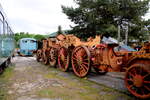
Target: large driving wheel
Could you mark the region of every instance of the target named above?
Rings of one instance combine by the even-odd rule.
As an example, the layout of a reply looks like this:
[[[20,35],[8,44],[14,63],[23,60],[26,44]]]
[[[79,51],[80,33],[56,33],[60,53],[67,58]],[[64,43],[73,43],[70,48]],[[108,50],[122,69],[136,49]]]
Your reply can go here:
[[[39,62],[41,58],[41,50],[37,50],[36,57],[37,62]]]
[[[150,98],[150,65],[148,64],[141,64],[136,63],[132,65],[131,66],[128,70],[127,70],[125,78],[125,82],[126,86],[131,93],[135,96],[139,98],[145,99],[146,98]]]
[[[90,53],[87,47],[83,46],[79,46],[75,48],[72,53],[72,58],[71,59],[72,63],[72,67],[75,74],[79,77],[85,77],[88,73],[90,70]]]
[[[67,71],[69,66],[69,53],[67,49],[68,48],[62,47],[61,47],[58,54],[58,62],[59,68],[63,71]]]
[[[49,63],[51,67],[52,67],[56,66],[57,60],[57,50],[55,48],[51,48],[49,52]]]

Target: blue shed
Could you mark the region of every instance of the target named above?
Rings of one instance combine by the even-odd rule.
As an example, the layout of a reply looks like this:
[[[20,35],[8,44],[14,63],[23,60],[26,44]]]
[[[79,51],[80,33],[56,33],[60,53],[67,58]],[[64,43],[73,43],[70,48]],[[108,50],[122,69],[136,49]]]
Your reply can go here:
[[[36,39],[32,38],[22,38],[21,40],[20,38],[19,45],[20,48],[19,52],[21,55],[30,56],[32,55],[34,50],[37,50],[37,43]]]

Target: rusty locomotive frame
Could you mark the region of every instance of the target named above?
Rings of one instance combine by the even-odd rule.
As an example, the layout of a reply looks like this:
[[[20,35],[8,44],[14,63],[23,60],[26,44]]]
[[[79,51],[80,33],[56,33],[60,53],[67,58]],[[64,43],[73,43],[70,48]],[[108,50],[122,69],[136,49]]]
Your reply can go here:
[[[49,64],[54,67],[54,66],[58,65],[58,69],[59,68],[63,71],[68,71],[68,70],[70,66],[68,65],[71,65],[74,72],[78,77],[84,77],[90,72],[91,68],[94,68],[96,72],[100,74],[104,74],[107,72],[125,72],[125,84],[129,92],[135,96],[139,98],[145,99],[146,98],[150,98],[150,43],[145,43],[141,50],[139,51],[114,51],[114,48],[119,45],[115,44],[100,44],[100,36],[96,36],[95,40],[94,38],[89,38],[87,42],[83,42],[78,38],[76,36],[72,35],[59,34],[54,38],[50,38],[42,40],[42,44],[43,44],[37,51],[36,55],[38,63],[40,61],[44,63],[45,64]]]

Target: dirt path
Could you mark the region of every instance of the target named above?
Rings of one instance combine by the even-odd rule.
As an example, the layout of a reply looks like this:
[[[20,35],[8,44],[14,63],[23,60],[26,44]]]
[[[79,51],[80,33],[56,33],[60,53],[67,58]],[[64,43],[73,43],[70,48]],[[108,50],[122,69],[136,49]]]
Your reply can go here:
[[[41,63],[37,63],[34,57],[15,57],[12,62],[14,66],[15,67],[11,67],[12,70],[8,73],[10,74],[11,73],[12,74],[7,76],[10,76],[4,80],[6,81],[2,84],[0,84],[0,87],[2,87],[6,90],[6,94],[4,99],[9,100],[133,100],[133,97],[124,94],[117,91],[95,83],[88,81],[86,78],[82,79],[64,72],[61,72],[59,69],[51,68],[48,66],[42,65]],[[2,78],[0,78],[1,83],[2,82]],[[7,70],[5,73],[4,74],[9,72]]]

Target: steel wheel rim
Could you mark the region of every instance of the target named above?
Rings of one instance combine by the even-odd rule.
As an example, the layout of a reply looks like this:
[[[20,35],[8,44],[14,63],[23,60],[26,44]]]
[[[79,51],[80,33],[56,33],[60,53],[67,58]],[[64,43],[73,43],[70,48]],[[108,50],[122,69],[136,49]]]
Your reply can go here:
[[[72,67],[75,74],[79,77],[85,77],[88,73],[90,70],[90,53],[87,47],[83,46],[79,46],[75,48],[72,53],[72,60],[71,58],[72,62]]]
[[[130,92],[131,93],[135,96],[143,99],[148,98],[150,97],[150,71],[145,68],[149,66],[145,66],[142,64],[135,64],[133,65],[127,70],[125,78],[125,82],[126,86]]]
[[[50,51],[50,56],[49,60],[50,66],[54,67],[56,64],[56,58],[57,60],[56,54],[56,50],[53,48],[51,48]]]
[[[59,51],[58,59],[58,63],[59,67],[62,71],[67,71],[69,66],[69,55],[68,51],[65,47],[61,47]]]

